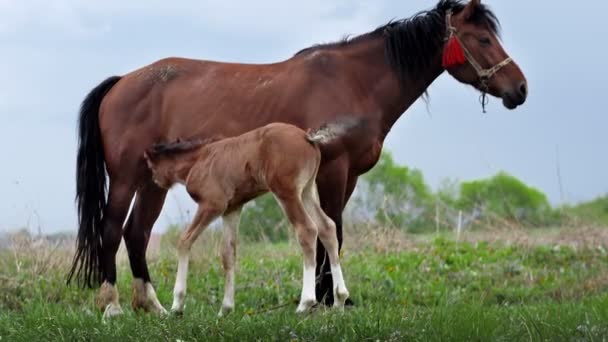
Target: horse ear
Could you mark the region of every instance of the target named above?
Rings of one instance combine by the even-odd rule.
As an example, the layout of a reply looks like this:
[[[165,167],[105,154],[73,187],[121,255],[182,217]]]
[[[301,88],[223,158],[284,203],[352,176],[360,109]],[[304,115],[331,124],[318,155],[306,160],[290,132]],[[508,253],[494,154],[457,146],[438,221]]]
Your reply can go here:
[[[481,0],[471,0],[465,7],[462,12],[465,19],[466,20],[468,20],[473,14],[477,7],[481,5]]]
[[[154,160],[154,153],[155,152],[148,150],[144,152],[144,158],[148,166],[149,167],[151,168],[153,164]]]

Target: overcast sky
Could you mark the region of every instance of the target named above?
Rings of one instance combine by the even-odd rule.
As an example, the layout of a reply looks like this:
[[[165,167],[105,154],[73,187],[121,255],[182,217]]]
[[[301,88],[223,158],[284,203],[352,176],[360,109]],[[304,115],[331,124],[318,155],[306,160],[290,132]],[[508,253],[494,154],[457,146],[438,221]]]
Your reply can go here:
[[[60,0],[0,0],[0,149],[0,231],[28,225],[45,231],[75,230],[76,222],[74,204],[77,109],[84,96],[107,76],[125,73],[164,57],[175,56],[238,62],[273,62],[285,59],[300,49],[315,43],[338,40],[346,34],[357,34],[369,31],[391,19],[407,17],[420,10],[434,6],[435,0],[406,1],[400,0],[318,0],[296,1],[275,0],[135,1],[114,0],[96,1]],[[499,100],[491,100],[486,116],[481,113],[477,94],[444,74],[431,86],[429,107],[419,101],[400,119],[390,134],[385,146],[393,152],[397,161],[422,170],[429,184],[435,187],[445,178],[467,180],[490,176],[502,169],[547,193],[553,203],[589,200],[608,191],[608,163],[606,159],[608,118],[606,85],[608,56],[608,27],[605,23],[608,3],[599,0],[572,2],[540,0],[495,1],[489,3],[502,22],[504,46],[523,70],[529,80],[530,94],[528,102],[517,111],[506,111]],[[155,230],[177,221],[193,205],[180,189],[172,191]],[[555,165],[559,154],[564,192],[560,193]]]

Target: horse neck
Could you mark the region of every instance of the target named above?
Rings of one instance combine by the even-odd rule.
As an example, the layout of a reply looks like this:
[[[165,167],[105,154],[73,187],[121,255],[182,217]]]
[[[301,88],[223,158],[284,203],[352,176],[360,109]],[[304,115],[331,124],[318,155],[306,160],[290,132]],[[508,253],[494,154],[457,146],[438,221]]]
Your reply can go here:
[[[426,70],[420,70],[418,78],[409,77],[402,78],[388,61],[385,51],[385,44],[384,37],[379,36],[355,43],[345,49],[344,54],[346,58],[352,60],[358,68],[354,73],[358,79],[359,87],[366,96],[369,103],[373,103],[375,108],[373,115],[376,122],[380,122],[380,132],[382,141],[402,114],[419,98],[425,93],[428,88],[444,71],[441,65],[441,50],[432,58]]]

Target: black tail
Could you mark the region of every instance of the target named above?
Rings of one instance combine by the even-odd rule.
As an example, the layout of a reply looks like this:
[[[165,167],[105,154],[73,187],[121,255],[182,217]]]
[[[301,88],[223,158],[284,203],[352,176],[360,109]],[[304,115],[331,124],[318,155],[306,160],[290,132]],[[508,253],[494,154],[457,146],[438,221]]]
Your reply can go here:
[[[80,110],[78,128],[78,136],[79,140],[77,158],[76,181],[76,199],[78,211],[79,225],[75,253],[71,269],[67,278],[68,285],[75,275],[80,286],[94,287],[102,281],[100,260],[102,249],[102,218],[106,203],[106,174],[104,154],[99,125],[99,107],[105,95],[122,77],[114,76],[105,80],[90,92],[82,103]]]

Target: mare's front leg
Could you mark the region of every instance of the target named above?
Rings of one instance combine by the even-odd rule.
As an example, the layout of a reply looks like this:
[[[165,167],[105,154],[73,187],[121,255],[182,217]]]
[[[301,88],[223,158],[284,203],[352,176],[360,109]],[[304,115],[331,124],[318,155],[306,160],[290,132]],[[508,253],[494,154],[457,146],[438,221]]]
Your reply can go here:
[[[225,273],[224,296],[221,309],[217,315],[221,317],[234,310],[235,303],[234,299],[235,287],[235,270],[236,250],[238,229],[242,207],[239,207],[223,215],[223,221],[224,228],[223,239],[223,248],[221,254],[223,267]]]
[[[190,251],[193,244],[199,236],[215,218],[222,214],[224,210],[221,206],[205,203],[200,204],[194,219],[187,229],[182,233],[178,242],[178,268],[174,290],[174,298],[171,310],[174,313],[182,313],[184,308],[184,299],[186,294],[188,267]]]
[[[342,213],[344,206],[344,199],[347,189],[348,167],[348,160],[345,158],[339,158],[326,165],[322,165],[316,180],[321,206],[323,210],[335,224],[339,251],[342,244]],[[329,306],[334,303],[333,288],[333,282],[329,257],[323,244],[320,240],[317,240],[316,263],[316,296],[317,300]]]

